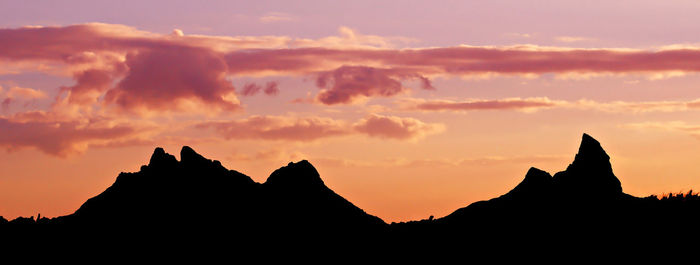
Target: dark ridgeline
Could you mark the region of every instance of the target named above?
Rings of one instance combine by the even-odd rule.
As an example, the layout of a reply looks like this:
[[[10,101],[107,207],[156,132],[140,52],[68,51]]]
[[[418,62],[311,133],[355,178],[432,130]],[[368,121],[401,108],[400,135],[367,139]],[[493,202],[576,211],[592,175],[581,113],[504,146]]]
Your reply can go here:
[[[264,184],[257,183],[242,173],[224,168],[219,161],[204,158],[186,145],[181,151],[180,161],[160,148],[156,149],[147,166],[142,166],[140,171],[135,173],[121,173],[113,185],[102,193],[88,200],[73,214],[52,219],[51,223],[69,226],[77,225],[102,230],[116,230],[122,233],[137,232],[141,235],[160,235],[174,231],[190,236],[201,233],[215,233],[219,236],[230,235],[242,236],[303,234],[309,231],[320,231],[322,236],[339,236],[346,233],[375,233],[387,226],[382,220],[365,212],[326,187],[315,168],[307,161],[292,163],[273,172]]]
[[[557,247],[556,244],[580,244],[582,239],[595,240],[597,245],[616,244],[622,240],[643,238],[643,242],[651,243],[655,240],[676,240],[680,243],[688,238],[683,238],[687,232],[697,230],[700,213],[700,196],[692,193],[666,196],[660,199],[655,196],[640,198],[624,193],[620,181],[613,173],[609,157],[598,141],[583,133],[581,144],[573,162],[565,170],[552,176],[547,172],[533,167],[529,169],[523,181],[510,191],[502,196],[485,201],[475,202],[444,217],[432,221],[428,220],[414,221],[396,224],[392,223],[391,227],[398,238],[443,239],[458,236],[498,242],[499,244],[514,243],[523,243],[534,238],[551,240],[547,248]]]
[[[695,229],[700,211],[700,198],[692,193],[658,198],[654,196],[639,198],[623,193],[621,183],[613,173],[609,157],[597,141],[585,133],[578,152],[567,169],[554,175],[531,167],[523,181],[509,192],[491,200],[476,202],[442,218],[387,224],[377,217],[368,214],[326,187],[315,168],[307,160],[292,163],[273,172],[264,184],[257,183],[242,173],[224,168],[219,161],[206,159],[187,146],[182,148],[180,161],[160,148],[155,150],[148,164],[135,173],[121,173],[113,185],[97,196],[88,200],[73,214],[49,219],[18,218],[9,222],[0,217],[3,228],[65,230],[93,233],[108,233],[112,235],[157,240],[164,235],[170,240],[198,237],[279,240],[290,236],[317,237],[332,240],[400,244],[432,244],[436,242],[450,242],[454,239],[464,242],[480,242],[484,240],[508,242],[519,239],[542,238],[558,239],[587,238],[613,239],[625,236],[646,236],[656,238]],[[37,227],[30,224],[46,224]]]

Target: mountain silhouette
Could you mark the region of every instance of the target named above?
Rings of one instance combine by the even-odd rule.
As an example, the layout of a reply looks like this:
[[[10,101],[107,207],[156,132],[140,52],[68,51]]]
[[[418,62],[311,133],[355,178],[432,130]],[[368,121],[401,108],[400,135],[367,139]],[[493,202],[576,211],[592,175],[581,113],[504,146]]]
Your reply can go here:
[[[102,230],[108,229],[131,233],[147,231],[161,235],[170,231],[196,227],[198,231],[205,230],[214,230],[218,233],[242,236],[319,231],[329,236],[335,233],[362,233],[377,232],[387,226],[381,219],[368,214],[328,188],[321,179],[315,168],[306,160],[290,164],[273,172],[264,184],[257,183],[242,173],[224,168],[219,161],[213,161],[203,157],[188,146],[184,146],[180,153],[180,161],[160,148],[155,149],[148,165],[142,166],[140,172],[120,174],[113,185],[100,194],[88,200],[72,214],[52,219],[52,223],[70,226],[79,226]]]
[[[595,198],[599,198],[603,199],[620,196],[622,193],[621,181],[613,174],[610,158],[601,146],[599,142],[591,137],[587,134],[583,134],[582,140],[578,151],[573,162],[568,166],[566,170],[555,174],[553,178],[554,186],[562,195],[568,195],[574,198],[586,195],[591,195]]]
[[[610,158],[598,142],[587,134],[583,134],[579,150],[574,160],[565,171],[558,172],[553,176],[546,172],[533,167],[529,169],[523,181],[507,193],[497,198],[487,201],[479,202],[460,209],[445,217],[437,220],[441,222],[466,222],[462,219],[474,219],[473,215],[477,215],[491,219],[502,213],[517,213],[515,212],[546,214],[553,212],[560,214],[568,212],[573,207],[574,212],[579,212],[581,207],[594,207],[598,210],[610,206],[610,202],[625,196],[622,190],[620,182],[613,173]],[[488,220],[491,222],[499,220]]]
[[[391,228],[394,236],[402,239],[417,237],[427,241],[459,237],[466,237],[501,244],[517,239],[544,238],[555,241],[579,244],[570,241],[579,238],[602,238],[614,240],[606,243],[615,242],[625,237],[635,238],[642,234],[648,238],[662,238],[673,232],[680,234],[697,226],[695,222],[700,215],[700,197],[691,191],[686,195],[669,196],[659,199],[655,195],[642,198],[623,193],[621,183],[613,172],[609,157],[598,141],[587,134],[583,134],[579,149],[573,161],[565,170],[552,175],[547,172],[533,167],[528,170],[523,180],[507,193],[492,199],[473,203],[441,218],[397,223],[392,223]],[[668,218],[672,216],[682,216],[682,218]],[[504,238],[510,239],[506,241],[498,241]],[[515,241],[524,244],[530,242]]]
[[[258,183],[239,171],[225,169],[219,161],[207,159],[185,145],[182,149],[179,161],[161,148],[156,148],[148,163],[137,172],[119,174],[114,184],[98,195],[89,199],[72,214],[55,218],[38,217],[20,217],[10,221],[0,217],[1,228],[46,226],[58,231],[68,227],[82,231],[108,231],[113,235],[128,235],[136,238],[169,236],[176,239],[215,235],[227,238],[261,238],[278,240],[284,238],[323,237],[327,239],[352,238],[364,244],[382,242],[400,243],[451,242],[456,238],[468,238],[472,241],[491,240],[522,238],[555,238],[563,241],[581,237],[619,238],[623,236],[643,235],[662,237],[670,232],[679,232],[694,228],[700,214],[700,196],[692,193],[666,196],[660,199],[655,196],[637,197],[624,193],[620,182],[613,172],[609,156],[598,141],[584,133],[580,146],[571,164],[564,170],[553,175],[533,167],[528,170],[523,180],[507,193],[492,199],[473,203],[441,218],[387,224],[378,217],[368,214],[327,187],[316,169],[306,160],[289,164],[274,171],[264,183]]]

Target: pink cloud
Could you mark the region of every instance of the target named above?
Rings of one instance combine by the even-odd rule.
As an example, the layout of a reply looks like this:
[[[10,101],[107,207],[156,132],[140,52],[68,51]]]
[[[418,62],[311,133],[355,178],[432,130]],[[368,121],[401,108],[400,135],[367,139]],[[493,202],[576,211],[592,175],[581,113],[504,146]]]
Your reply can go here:
[[[60,92],[69,92],[68,99],[70,103],[80,104],[81,105],[94,103],[102,93],[110,88],[114,79],[112,75],[109,71],[97,69],[90,69],[84,71],[75,73],[74,78],[76,80],[76,84],[72,86],[65,86],[60,88]]]
[[[620,127],[642,131],[648,131],[649,129],[666,130],[664,131],[678,132],[686,134],[696,139],[700,140],[700,124],[693,124],[682,121],[676,120],[678,121],[650,121],[638,123],[633,123],[621,124]]]
[[[532,46],[490,47],[469,46],[416,49],[400,49],[324,48],[315,43],[316,48],[286,48],[282,45],[268,46],[265,42],[277,42],[264,38],[242,38],[207,36],[172,36],[145,32],[121,25],[99,24],[84,24],[60,27],[0,29],[0,58],[15,60],[30,60],[35,59],[65,61],[70,63],[89,62],[91,57],[84,57],[85,52],[97,53],[104,51],[127,53],[136,50],[156,50],[163,47],[184,46],[208,49],[214,51],[224,51],[232,73],[248,73],[269,71],[296,72],[309,72],[334,69],[344,64],[368,65],[379,64],[394,68],[413,69],[417,72],[466,73],[491,72],[502,73],[529,73],[661,71],[700,71],[700,50],[693,48],[671,48],[659,50],[583,49],[556,48]],[[235,49],[235,44],[253,44],[244,46],[245,50]]]
[[[48,96],[43,91],[37,90],[30,88],[19,87],[15,86],[16,87],[11,87],[5,94],[6,97],[13,98],[34,99],[46,98]]]
[[[297,19],[297,18],[289,14],[280,12],[268,12],[259,18],[259,21],[263,23],[269,23],[284,22],[293,21]]]
[[[225,110],[237,110],[239,106],[232,84],[226,80],[228,68],[222,56],[210,47],[198,47],[198,43],[187,44],[184,40],[174,40],[168,37],[139,31],[125,26],[100,24],[88,24],[64,27],[24,28],[0,31],[0,39],[9,41],[0,45],[0,58],[12,61],[30,60],[63,62],[69,67],[78,67],[74,75],[76,85],[62,87],[61,92],[70,92],[69,102],[75,104],[86,104],[103,95],[105,104],[113,104],[123,109],[134,109],[159,110],[180,109],[180,103],[186,101],[195,102]],[[115,86],[111,86],[114,81],[118,81]]]
[[[38,99],[47,98],[47,94],[40,90],[29,88],[14,86],[5,91],[0,86],[0,98],[4,98],[0,103],[0,110],[6,113],[11,111],[11,105],[24,102],[24,107],[26,107],[31,103]]]
[[[233,121],[213,122],[198,123],[197,128],[212,128],[223,137],[227,139],[252,139],[275,140],[310,141],[335,136],[345,135],[350,133],[342,122],[327,118],[314,117],[302,118],[294,118],[279,116],[252,116],[245,119]]]
[[[278,83],[276,82],[267,82],[264,87],[255,83],[249,83],[245,85],[240,93],[243,96],[252,96],[260,92],[261,90],[264,94],[269,95],[277,95],[279,92]]]
[[[257,84],[253,83],[249,83],[245,85],[240,93],[243,96],[251,96],[256,94],[263,88]]]
[[[370,65],[382,65],[387,69],[400,69],[403,73],[424,74],[441,74],[462,75],[486,73],[517,74],[568,73],[615,73],[638,72],[679,71],[700,72],[700,50],[687,48],[656,50],[586,49],[552,48],[533,46],[501,47],[465,47],[456,47],[394,50],[389,49],[375,50],[354,49],[350,50],[315,48],[256,50],[229,53],[226,58],[234,72],[245,74],[254,74],[269,71],[291,74],[318,71],[350,64]]]
[[[374,137],[406,140],[407,139],[418,139],[430,134],[438,133],[444,131],[444,125],[425,123],[419,120],[412,118],[405,118],[393,116],[383,116],[381,115],[373,114],[361,120],[353,125],[354,129],[369,136]]]
[[[71,154],[83,152],[91,143],[102,143],[107,142],[134,134],[135,132],[134,128],[126,126],[103,127],[91,126],[84,126],[77,122],[43,122],[37,121],[21,122],[17,122],[10,119],[0,118],[0,129],[2,132],[0,135],[0,147],[4,147],[8,150],[14,150],[24,148],[35,148],[47,154],[64,157]]]
[[[541,109],[559,108],[600,111],[619,113],[670,112],[691,111],[700,109],[700,100],[678,101],[613,101],[605,102],[582,99],[581,100],[571,101],[550,99],[546,97],[533,97],[529,98],[482,99],[472,99],[459,101],[451,100],[428,100],[411,98],[398,101],[397,104],[401,110],[430,112],[437,111],[451,111],[455,112],[468,111],[491,110],[512,110],[529,112]]]
[[[3,112],[8,112],[11,104],[12,104],[13,100],[13,98],[9,97],[7,98],[5,98],[0,104],[1,108]]]
[[[190,47],[162,47],[158,49],[127,54],[126,62],[129,71],[126,75],[114,88],[107,91],[104,102],[113,103],[125,109],[130,109],[142,107],[159,110],[178,109],[181,100],[194,100],[210,106],[216,106],[228,111],[237,110],[240,106],[234,94],[234,87],[226,78],[227,68],[226,64],[218,54],[210,50]]]
[[[276,82],[267,82],[265,88],[263,91],[266,95],[277,95],[279,92],[278,83]]]
[[[695,47],[670,47],[654,50],[624,49],[575,49],[526,45],[509,47],[471,46],[400,49],[393,49],[383,44],[385,40],[377,35],[367,38],[345,29],[342,38],[311,40],[296,40],[285,37],[229,37],[179,34],[157,34],[138,30],[127,26],[94,23],[59,27],[0,29],[0,60],[7,64],[37,62],[37,70],[49,64],[48,71],[69,72],[76,80],[76,85],[63,87],[63,91],[72,93],[68,101],[73,104],[81,104],[103,98],[103,104],[114,105],[122,109],[153,110],[183,110],[182,105],[200,104],[228,111],[239,109],[240,105],[232,85],[226,80],[226,76],[313,76],[321,90],[316,96],[316,101],[325,104],[348,104],[367,97],[390,97],[407,90],[401,82],[409,79],[419,81],[423,89],[434,89],[428,77],[444,75],[456,76],[494,74],[512,75],[517,74],[537,75],[548,73],[564,74],[633,73],[700,72],[700,50]],[[267,94],[276,94],[279,90],[276,85],[259,89],[252,87],[248,91],[262,91]],[[382,44],[380,49],[364,43]]]
[[[390,116],[385,116],[373,114],[353,124],[340,120],[335,120],[330,118],[314,117],[297,118],[278,116],[252,116],[245,119],[230,121],[204,122],[195,126],[201,129],[212,129],[220,135],[227,139],[252,139],[298,141],[304,142],[333,137],[356,134],[366,135],[372,137],[386,138],[402,140],[412,140],[421,138],[427,135],[442,132],[445,127],[440,124],[426,123],[413,118],[405,118]]]
[[[554,107],[564,104],[560,101],[553,101],[546,98],[528,98],[524,99],[516,98],[511,98],[507,99],[485,100],[470,100],[462,101],[440,100],[432,100],[428,101],[424,100],[411,100],[404,102],[405,108],[410,110],[431,111],[462,111],[485,110],[523,110]]]
[[[686,106],[689,108],[700,108],[700,100],[696,100],[696,101],[686,103]]]
[[[41,27],[39,28],[29,27],[14,29],[0,29],[0,58],[12,60],[52,60],[63,61],[67,60],[72,56],[81,51],[88,50],[99,50],[101,39],[93,37],[97,34],[90,25],[75,25],[65,27]],[[78,36],[86,36],[79,39]]]
[[[399,80],[390,77],[385,70],[370,67],[358,66],[344,66],[334,70],[319,74],[316,80],[316,84],[319,88],[323,88],[317,96],[317,100],[328,105],[343,103],[350,103],[354,100],[359,97],[383,96],[384,97],[392,96],[405,90]]]

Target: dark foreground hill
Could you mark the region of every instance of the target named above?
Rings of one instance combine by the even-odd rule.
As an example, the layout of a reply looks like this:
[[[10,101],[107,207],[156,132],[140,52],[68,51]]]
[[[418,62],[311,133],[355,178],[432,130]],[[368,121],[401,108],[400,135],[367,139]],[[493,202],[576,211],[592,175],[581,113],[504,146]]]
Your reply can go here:
[[[500,197],[474,203],[441,218],[389,224],[357,207],[325,186],[316,169],[307,161],[292,163],[273,172],[265,183],[257,183],[242,173],[224,168],[219,161],[206,159],[187,146],[182,148],[179,160],[158,147],[147,164],[138,173],[120,173],[113,185],[100,194],[88,200],[71,215],[51,218],[20,218],[10,221],[0,218],[3,230],[69,231],[85,234],[93,233],[140,239],[166,238],[173,240],[216,237],[240,240],[254,238],[274,241],[291,237],[335,239],[370,242],[387,242],[407,244],[425,244],[429,242],[477,241],[484,240],[510,242],[516,239],[531,238],[568,239],[584,237],[606,239],[619,239],[626,236],[644,236],[650,238],[676,237],[697,229],[700,215],[700,198],[692,194],[662,198],[653,196],[638,198],[624,193],[620,182],[613,172],[609,157],[598,141],[585,134],[574,160],[566,170],[553,175],[535,168],[530,169],[522,182]]]

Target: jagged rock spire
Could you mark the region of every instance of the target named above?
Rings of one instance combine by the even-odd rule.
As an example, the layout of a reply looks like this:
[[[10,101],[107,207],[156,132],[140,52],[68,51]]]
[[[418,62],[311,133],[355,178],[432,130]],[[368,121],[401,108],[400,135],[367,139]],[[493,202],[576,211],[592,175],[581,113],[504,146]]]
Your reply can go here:
[[[565,170],[554,175],[554,182],[556,189],[563,193],[568,193],[574,196],[592,196],[596,198],[612,197],[622,195],[622,190],[621,183],[614,174],[611,167],[610,158],[601,146],[599,142],[587,134],[583,134],[581,144],[573,162]]]

